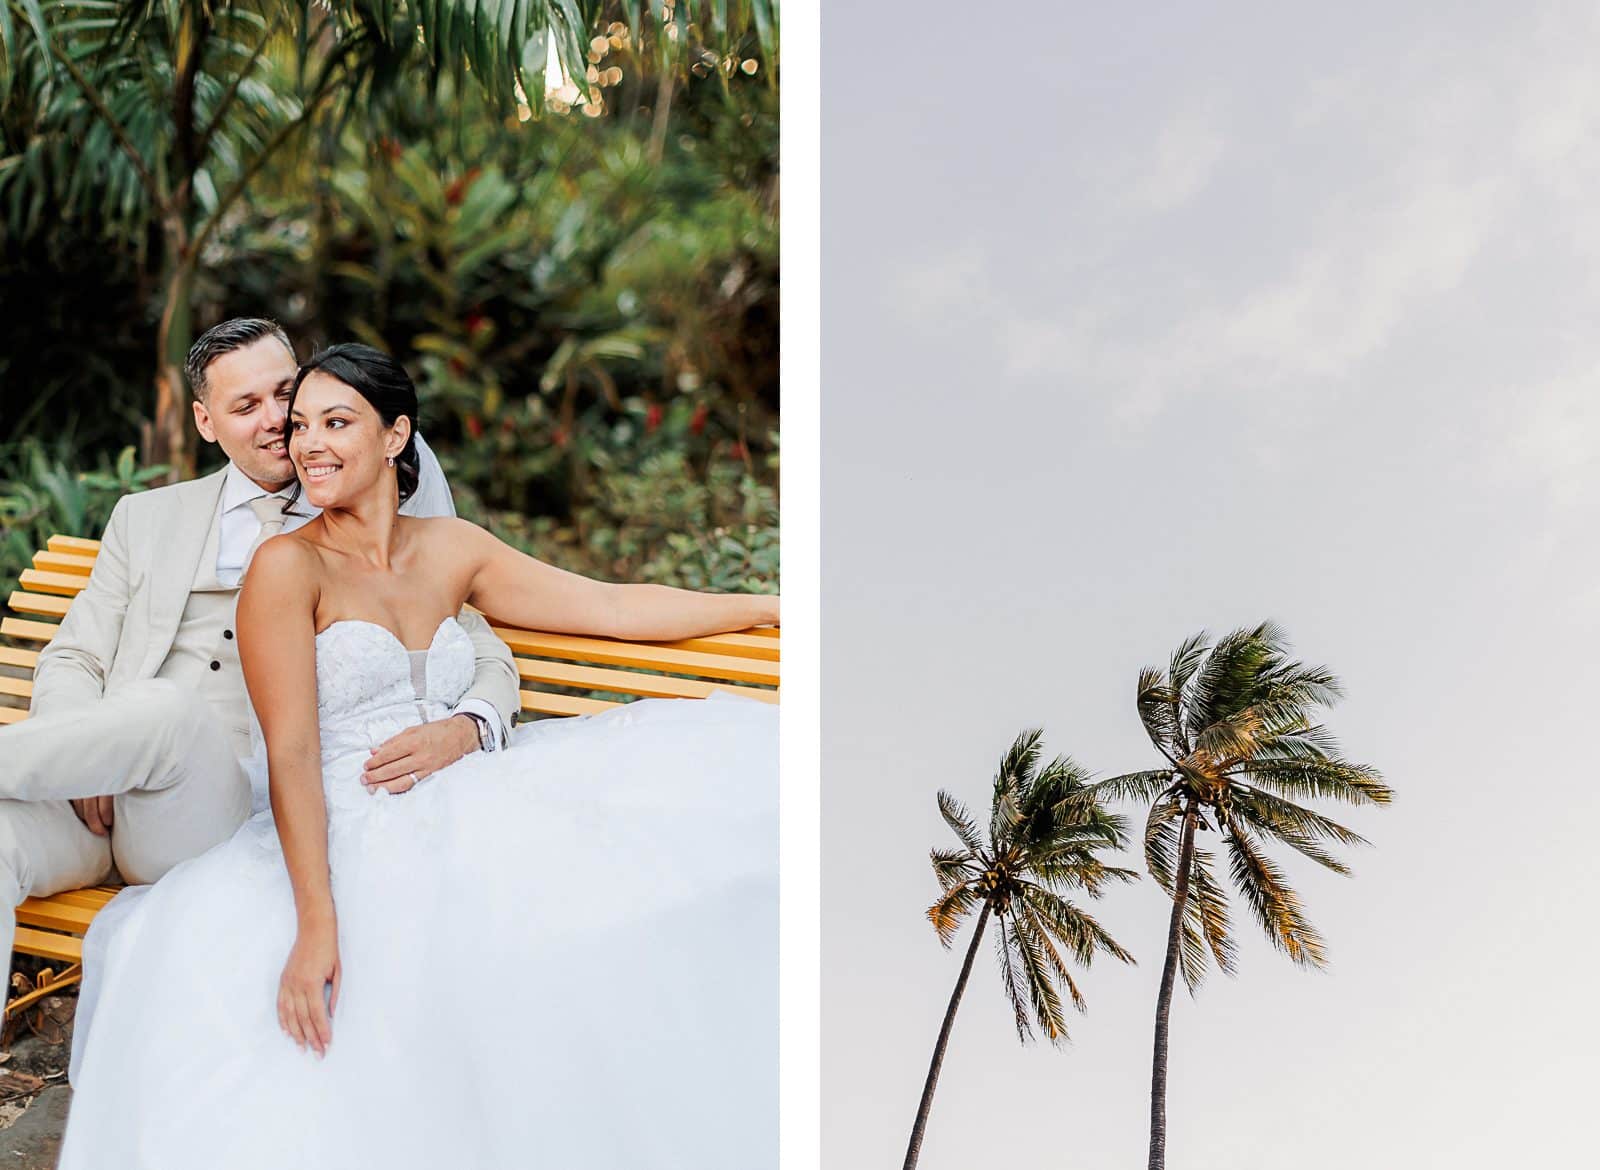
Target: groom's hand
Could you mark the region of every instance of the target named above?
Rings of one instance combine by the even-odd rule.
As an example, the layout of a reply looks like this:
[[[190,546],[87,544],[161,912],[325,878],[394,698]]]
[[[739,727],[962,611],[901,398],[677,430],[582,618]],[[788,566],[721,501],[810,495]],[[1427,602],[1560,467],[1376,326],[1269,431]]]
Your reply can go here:
[[[113,796],[98,796],[89,798],[75,799],[70,801],[74,811],[92,833],[98,836],[109,836],[113,821]]]
[[[458,715],[408,728],[374,749],[364,767],[363,782],[371,792],[380,788],[395,794],[406,792],[417,783],[454,762],[478,747],[478,735],[473,721],[465,715]]]

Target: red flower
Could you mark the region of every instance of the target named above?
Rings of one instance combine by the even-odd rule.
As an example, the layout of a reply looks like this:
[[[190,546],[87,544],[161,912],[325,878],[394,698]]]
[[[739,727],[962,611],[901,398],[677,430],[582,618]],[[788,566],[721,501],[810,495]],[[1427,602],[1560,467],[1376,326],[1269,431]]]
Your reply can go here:
[[[708,406],[702,402],[696,406],[690,421],[689,426],[691,433],[698,436],[704,432],[708,416]]]
[[[403,149],[400,143],[394,138],[386,136],[381,138],[378,143],[379,147],[390,162],[396,162],[402,157]]]
[[[743,441],[735,441],[730,448],[730,454],[733,459],[744,461],[748,459],[748,451]]]
[[[462,176],[448,185],[445,194],[446,203],[450,206],[459,206],[464,199],[466,194],[481,172],[481,167],[473,167]]]
[[[480,311],[475,309],[468,313],[464,319],[464,324],[469,334],[475,336],[490,327],[489,319]]]
[[[570,438],[569,434],[565,427],[557,427],[553,434],[553,441],[557,447],[564,448],[568,445]]]
[[[473,439],[481,439],[484,432],[484,428],[482,420],[475,414],[469,414],[465,421],[466,429]]]
[[[654,433],[659,427],[662,421],[663,415],[662,407],[656,403],[651,403],[647,409],[645,423],[647,433]]]

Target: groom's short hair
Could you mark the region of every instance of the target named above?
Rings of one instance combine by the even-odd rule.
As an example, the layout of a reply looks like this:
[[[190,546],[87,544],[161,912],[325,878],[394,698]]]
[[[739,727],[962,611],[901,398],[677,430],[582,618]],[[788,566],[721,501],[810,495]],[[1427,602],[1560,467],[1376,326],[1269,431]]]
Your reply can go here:
[[[190,349],[185,362],[185,372],[195,399],[204,402],[208,392],[206,372],[211,363],[224,355],[249,345],[266,337],[274,337],[283,344],[292,359],[297,361],[293,347],[285,331],[277,322],[264,318],[243,317],[226,320],[203,333]]]

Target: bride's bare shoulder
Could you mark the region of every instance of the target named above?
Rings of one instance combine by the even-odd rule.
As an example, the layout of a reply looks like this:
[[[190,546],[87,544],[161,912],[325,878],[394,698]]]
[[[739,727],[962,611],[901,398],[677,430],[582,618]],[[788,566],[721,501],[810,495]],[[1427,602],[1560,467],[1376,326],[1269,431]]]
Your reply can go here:
[[[315,544],[298,533],[277,535],[264,542],[255,553],[243,580],[240,597],[241,608],[250,609],[260,604],[271,606],[291,604],[294,609],[313,608],[320,594],[325,573],[323,558]]]

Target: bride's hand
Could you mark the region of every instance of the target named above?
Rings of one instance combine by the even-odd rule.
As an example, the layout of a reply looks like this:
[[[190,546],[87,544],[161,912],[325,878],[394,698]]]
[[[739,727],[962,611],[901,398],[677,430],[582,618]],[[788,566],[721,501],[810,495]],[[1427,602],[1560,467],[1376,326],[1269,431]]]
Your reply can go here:
[[[336,926],[330,921],[327,926],[301,927],[282,973],[278,997],[278,1019],[285,1033],[303,1049],[309,1045],[321,1058],[332,1038],[331,1019],[337,1003],[341,973],[338,951]],[[331,992],[325,1000],[325,990],[330,984]]]

